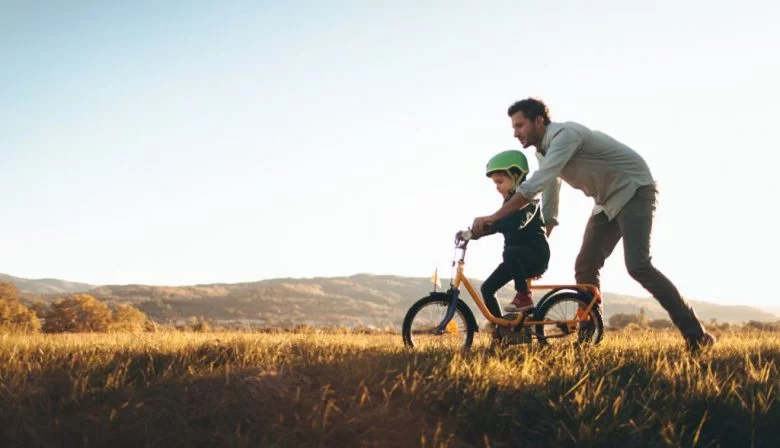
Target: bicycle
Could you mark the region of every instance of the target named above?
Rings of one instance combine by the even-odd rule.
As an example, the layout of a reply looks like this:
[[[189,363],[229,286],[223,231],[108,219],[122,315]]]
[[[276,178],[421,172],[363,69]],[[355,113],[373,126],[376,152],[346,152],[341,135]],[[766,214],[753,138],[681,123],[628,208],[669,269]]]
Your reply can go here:
[[[575,343],[596,345],[602,341],[604,330],[601,306],[602,297],[598,288],[591,284],[551,285],[537,285],[532,282],[541,278],[542,272],[529,272],[526,280],[530,289],[550,289],[531,310],[495,316],[489,311],[483,299],[464,274],[467,245],[471,238],[471,231],[467,230],[457,234],[452,265],[455,271],[447,291],[437,292],[434,283],[434,291],[414,303],[408,310],[403,321],[402,332],[404,344],[411,348],[420,348],[428,346],[459,346],[467,350],[472,346],[474,336],[479,330],[473,313],[469,307],[460,297],[460,286],[464,286],[484,317],[497,326],[497,342],[507,345],[530,343],[535,337],[541,345],[550,345],[557,341],[569,340]]]

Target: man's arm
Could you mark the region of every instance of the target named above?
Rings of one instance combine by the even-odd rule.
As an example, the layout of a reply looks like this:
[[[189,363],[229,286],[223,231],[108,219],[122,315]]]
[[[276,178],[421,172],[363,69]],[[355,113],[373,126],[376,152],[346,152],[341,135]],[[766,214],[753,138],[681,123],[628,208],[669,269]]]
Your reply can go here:
[[[563,168],[577,150],[582,146],[583,140],[579,133],[569,128],[562,128],[553,136],[549,147],[546,151],[546,155],[541,162],[538,170],[527,180],[517,187],[517,191],[499,210],[492,215],[475,219],[472,228],[480,229],[486,224],[493,222],[506,216],[513,211],[524,207],[546,187],[552,182],[556,181],[558,176]]]
[[[545,156],[540,162],[539,169],[517,188],[517,192],[528,198],[534,198],[552,183],[556,181],[561,171],[571,158],[581,147],[583,143],[583,139],[581,135],[573,129],[567,128],[562,128],[553,136]]]
[[[559,176],[554,181],[548,184],[546,188],[542,192],[542,214],[545,224],[546,234],[549,238],[553,228],[559,224],[558,219],[559,196],[561,181]],[[544,157],[538,150],[535,154],[535,155],[540,166]]]
[[[542,215],[544,219],[546,231],[546,235],[549,237],[553,228],[559,224],[558,220],[557,220],[559,208],[559,199],[561,180],[558,177],[545,188],[542,193]]]
[[[505,202],[499,210],[490,217],[494,218],[490,222],[494,222],[502,219],[512,213],[512,212],[523,208],[529,204],[530,200],[518,192],[517,192],[506,202]]]

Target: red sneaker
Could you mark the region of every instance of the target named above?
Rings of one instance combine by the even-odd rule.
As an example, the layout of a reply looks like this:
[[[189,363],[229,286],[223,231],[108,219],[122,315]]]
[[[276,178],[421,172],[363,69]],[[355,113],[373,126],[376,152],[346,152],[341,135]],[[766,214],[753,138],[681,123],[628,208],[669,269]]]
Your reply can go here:
[[[512,302],[505,307],[505,311],[514,312],[524,311],[533,307],[534,306],[533,301],[530,295],[522,292],[518,292]]]

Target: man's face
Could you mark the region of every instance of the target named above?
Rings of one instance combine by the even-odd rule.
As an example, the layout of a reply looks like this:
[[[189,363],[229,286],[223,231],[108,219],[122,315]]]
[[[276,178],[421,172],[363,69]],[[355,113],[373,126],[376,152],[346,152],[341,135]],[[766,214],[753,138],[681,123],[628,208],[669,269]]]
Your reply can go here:
[[[511,116],[511,120],[515,138],[519,140],[524,149],[530,146],[538,146],[541,142],[542,138],[544,135],[545,127],[543,118],[540,116],[533,120],[527,119],[522,111],[519,111]]]

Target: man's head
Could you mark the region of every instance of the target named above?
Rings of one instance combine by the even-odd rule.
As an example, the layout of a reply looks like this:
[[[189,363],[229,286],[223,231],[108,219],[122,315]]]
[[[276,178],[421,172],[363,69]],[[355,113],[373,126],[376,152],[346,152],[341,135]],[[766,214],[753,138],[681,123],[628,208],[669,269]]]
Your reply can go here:
[[[516,102],[509,107],[508,112],[514,131],[514,135],[521,143],[524,148],[531,146],[539,146],[546,131],[546,127],[550,122],[549,111],[546,105],[540,100],[532,98],[528,98]]]

